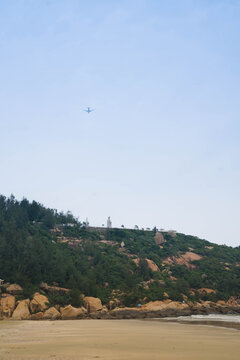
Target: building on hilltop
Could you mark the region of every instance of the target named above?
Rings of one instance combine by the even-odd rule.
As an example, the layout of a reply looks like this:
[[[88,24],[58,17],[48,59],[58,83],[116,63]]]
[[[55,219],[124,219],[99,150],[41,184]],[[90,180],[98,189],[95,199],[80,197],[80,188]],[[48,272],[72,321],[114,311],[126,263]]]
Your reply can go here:
[[[107,220],[107,228],[112,228],[112,222],[110,218],[110,215]]]

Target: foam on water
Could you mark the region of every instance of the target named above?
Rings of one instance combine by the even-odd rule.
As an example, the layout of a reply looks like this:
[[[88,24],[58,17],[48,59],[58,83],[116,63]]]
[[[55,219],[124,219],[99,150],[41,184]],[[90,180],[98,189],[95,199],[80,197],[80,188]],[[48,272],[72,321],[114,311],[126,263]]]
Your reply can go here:
[[[185,316],[181,316],[174,318],[164,318],[167,320],[187,321],[191,322],[192,321],[217,321],[235,323],[239,323],[240,325],[240,315],[229,314],[225,315],[217,314],[211,314],[207,315],[197,315]]]

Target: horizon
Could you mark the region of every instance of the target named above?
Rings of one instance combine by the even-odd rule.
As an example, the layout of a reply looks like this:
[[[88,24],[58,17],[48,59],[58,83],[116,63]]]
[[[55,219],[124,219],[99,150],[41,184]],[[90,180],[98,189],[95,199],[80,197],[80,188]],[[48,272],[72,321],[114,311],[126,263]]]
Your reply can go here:
[[[96,225],[104,223],[109,215],[115,225],[171,229],[222,245],[239,246],[238,229],[238,216],[240,209],[240,168],[239,164],[240,148],[239,138],[240,132],[239,112],[240,72],[239,20],[240,4],[238,0],[201,1],[187,0],[180,1],[128,0],[114,2],[91,0],[87,3],[75,0],[44,0],[40,2],[29,0],[0,2],[0,79],[0,119],[1,131],[0,154],[1,171],[0,188],[3,195],[8,197],[12,192],[18,200],[25,197],[30,201],[34,200],[59,211],[71,211],[73,215]],[[95,110],[89,114],[83,111],[88,106]]]

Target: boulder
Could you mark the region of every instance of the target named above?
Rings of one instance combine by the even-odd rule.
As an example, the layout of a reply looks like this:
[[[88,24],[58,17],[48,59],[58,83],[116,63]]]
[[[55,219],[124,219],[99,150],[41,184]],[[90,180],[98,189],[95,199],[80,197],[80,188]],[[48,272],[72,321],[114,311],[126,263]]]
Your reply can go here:
[[[149,269],[153,271],[153,272],[160,271],[157,265],[151,260],[146,258],[145,261],[146,259],[147,264]],[[132,259],[134,263],[138,266],[139,266],[140,260],[139,258],[135,258],[133,259]]]
[[[226,306],[227,305],[225,301],[224,300],[220,300],[215,303],[219,306]]]
[[[166,240],[164,238],[163,234],[159,232],[157,232],[154,238],[154,240],[156,244],[156,245],[160,245],[166,242]]]
[[[0,317],[6,318],[10,318],[11,317],[13,312],[15,308],[15,305],[16,301],[15,296],[8,294],[2,294],[0,301]]]
[[[107,306],[104,305],[101,310],[101,313],[107,313],[108,311],[108,310]]]
[[[47,297],[37,292],[36,292],[33,297],[32,301],[30,303],[30,307],[31,313],[42,312],[46,310],[49,302]]]
[[[13,284],[9,285],[6,289],[6,292],[11,294],[14,295],[19,295],[23,290],[21,286],[17,284]]]
[[[183,303],[174,301],[172,301],[168,299],[169,300],[159,301],[153,301],[143,305],[141,309],[144,311],[150,311],[169,310],[169,309],[178,311],[179,310],[184,310],[189,309],[189,308],[188,304]]]
[[[158,267],[152,260],[148,259],[146,259],[149,269],[153,271],[153,272],[160,271]]]
[[[229,298],[227,302],[228,303],[226,304],[234,307],[239,305],[239,303],[233,296]]]
[[[61,318],[61,315],[58,310],[54,307],[50,307],[49,309],[45,311],[43,315],[43,319],[54,320]]]
[[[208,294],[216,294],[216,290],[208,288],[202,288],[197,290],[199,294],[203,295]]]
[[[36,313],[31,315],[30,318],[32,320],[38,320],[43,319],[43,312],[38,312]]]
[[[50,286],[46,283],[42,282],[39,286],[40,288],[48,293],[53,294],[62,294],[62,295],[66,294],[70,292],[70,289],[63,288],[58,286]]]
[[[22,320],[29,319],[30,315],[29,308],[30,300],[28,299],[23,300],[19,301],[17,306],[13,313],[12,318],[16,320]]]
[[[101,311],[103,306],[102,305],[101,300],[99,298],[91,297],[85,297],[83,301],[84,301],[84,305],[88,312],[90,313],[94,312]]]
[[[75,319],[79,317],[82,317],[87,311],[84,307],[78,308],[76,308],[70,305],[66,305],[68,306],[62,307],[60,309],[62,319]]]

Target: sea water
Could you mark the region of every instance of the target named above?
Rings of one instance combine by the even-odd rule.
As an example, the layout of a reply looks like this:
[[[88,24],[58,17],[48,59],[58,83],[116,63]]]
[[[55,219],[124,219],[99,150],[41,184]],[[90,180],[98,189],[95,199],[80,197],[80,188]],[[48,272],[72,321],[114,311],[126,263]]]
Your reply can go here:
[[[195,324],[206,325],[215,326],[226,327],[240,330],[240,314],[211,314],[207,315],[192,315],[188,316],[170,317],[162,319],[164,321],[178,322],[184,324]]]
[[[236,314],[211,314],[207,315],[196,315],[186,316],[182,316],[175,318],[176,320],[183,321],[216,321],[229,322],[240,323],[240,315]],[[171,319],[173,318],[168,318]]]

